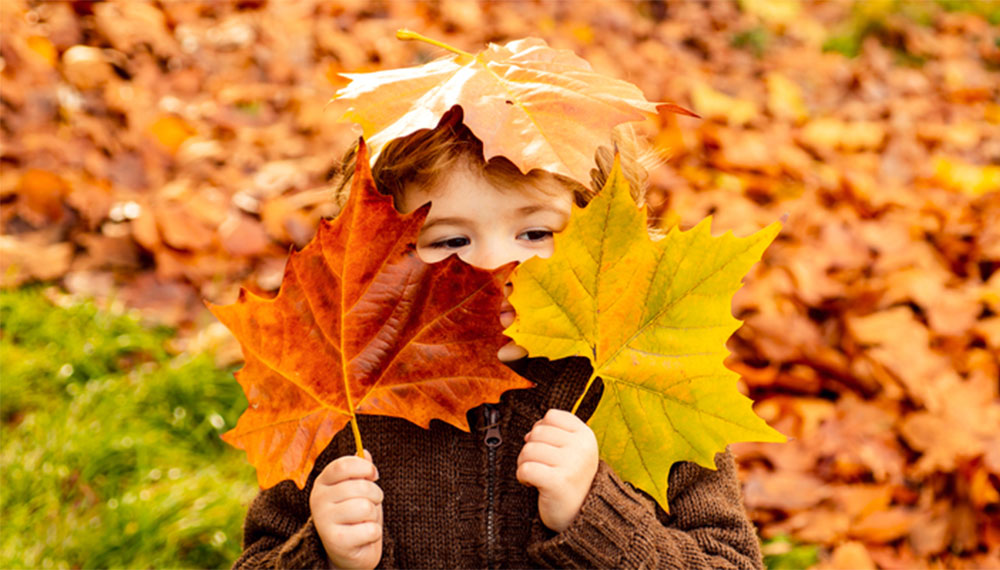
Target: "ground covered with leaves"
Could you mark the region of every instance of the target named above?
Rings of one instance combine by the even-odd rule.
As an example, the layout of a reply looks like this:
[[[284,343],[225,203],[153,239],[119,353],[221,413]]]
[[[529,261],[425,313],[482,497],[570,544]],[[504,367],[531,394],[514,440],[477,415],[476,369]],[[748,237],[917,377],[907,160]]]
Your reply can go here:
[[[651,173],[650,210],[657,226],[689,228],[711,214],[713,231],[747,235],[786,215],[784,229],[735,300],[736,314],[747,322],[732,339],[730,367],[742,374],[759,413],[793,441],[738,447],[747,507],[765,539],[772,565],[895,568],[1000,566],[1000,73],[1000,6],[990,1],[742,2],[436,2],[38,3],[14,0],[0,6],[2,169],[0,173],[0,276],[8,289],[37,280],[55,281],[67,291],[138,309],[148,321],[181,327],[176,354],[214,344],[224,360],[234,352],[200,301],[231,302],[241,284],[261,293],[277,290],[288,249],[308,242],[320,218],[337,213],[328,184],[355,133],[326,101],[343,82],[336,74],[424,63],[442,53],[431,46],[394,40],[395,29],[406,27],[474,52],[486,43],[534,35],[578,53],[604,73],[635,82],[651,100],[676,101],[702,118],[664,116],[650,131],[667,164]],[[44,359],[43,367],[17,373],[26,332],[15,332],[15,309],[3,309],[3,516],[8,528],[29,528],[30,512],[71,520],[61,504],[95,509],[78,523],[106,525],[115,541],[136,535],[120,509],[140,503],[143,491],[169,493],[197,478],[169,480],[167,462],[188,474],[186,446],[214,449],[218,441],[193,443],[193,423],[180,434],[168,427],[175,410],[169,410],[159,435],[123,450],[116,412],[163,399],[151,391],[191,382],[190,374],[175,377],[157,342],[82,379],[94,357]],[[79,439],[124,474],[111,482],[50,439],[71,417],[85,434],[91,405],[105,422],[104,435]],[[236,382],[219,380],[216,413],[230,426],[240,395]],[[65,544],[16,562],[7,554],[26,550],[5,532],[3,566],[39,565]],[[80,559],[64,554],[67,565],[161,565],[160,558]],[[185,565],[222,565],[234,538],[226,535],[219,558],[177,558]],[[87,342],[64,334],[43,344],[66,341],[69,351],[84,351]],[[188,544],[214,544],[208,530]],[[44,421],[37,410],[66,410]],[[162,468],[152,453],[170,453]],[[147,373],[164,384],[132,378]]]

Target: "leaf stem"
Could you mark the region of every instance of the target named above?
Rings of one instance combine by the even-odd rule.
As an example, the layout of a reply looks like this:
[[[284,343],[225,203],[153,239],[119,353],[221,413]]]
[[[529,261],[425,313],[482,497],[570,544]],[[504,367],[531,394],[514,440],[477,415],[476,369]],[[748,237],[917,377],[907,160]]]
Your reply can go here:
[[[356,445],[356,452],[358,457],[364,457],[362,441],[360,431],[357,424],[357,416],[354,414],[351,415],[350,423]]]
[[[401,29],[396,31],[396,38],[402,40],[415,40],[424,42],[444,49],[459,55],[460,56],[475,59],[474,55],[440,41],[432,39],[407,29]]]
[[[588,380],[586,385],[582,393],[576,401],[570,413],[576,414],[577,411],[583,400],[589,391],[590,388],[597,376],[597,370],[595,369]]]

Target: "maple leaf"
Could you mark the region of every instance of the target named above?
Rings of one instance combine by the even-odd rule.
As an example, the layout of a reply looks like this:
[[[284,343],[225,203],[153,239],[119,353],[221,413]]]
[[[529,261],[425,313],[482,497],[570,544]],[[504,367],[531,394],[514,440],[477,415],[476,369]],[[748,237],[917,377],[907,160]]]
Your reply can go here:
[[[302,488],[316,458],[338,431],[351,421],[360,455],[361,443],[354,416],[358,413],[396,416],[425,427],[435,418],[467,431],[466,411],[483,402],[497,402],[504,391],[533,385],[502,364],[496,352],[507,342],[498,319],[510,265],[490,272],[474,268],[453,256],[439,263],[427,264],[418,259],[414,245],[430,205],[403,216],[394,209],[391,198],[376,192],[362,140],[350,198],[334,222],[323,221],[314,239],[302,250],[290,256],[279,293],[274,299],[264,299],[242,290],[237,303],[209,308],[237,336],[247,364],[236,374],[250,405],[224,440],[247,452],[249,462],[255,466],[262,489],[289,478]]]
[[[658,107],[691,114],[677,105],[649,103],[635,85],[593,72],[591,65],[568,50],[550,49],[544,41],[533,37],[501,45],[491,44],[483,51],[474,55],[409,31],[400,31],[396,37],[425,41],[455,53],[412,68],[343,75],[352,82],[337,92],[334,99],[353,103],[342,118],[358,123],[374,148],[421,129],[433,129],[444,114],[457,104],[463,108],[464,122],[483,143],[485,160],[501,155],[511,160],[524,173],[537,168],[564,175],[588,186],[596,148],[611,145],[610,134],[614,126],[655,115]]]
[[[730,304],[742,278],[781,229],[778,222],[746,238],[710,235],[710,218],[685,233],[675,228],[659,241],[652,241],[646,231],[646,214],[633,201],[617,160],[606,186],[585,209],[575,211],[566,230],[556,236],[555,254],[547,259],[532,258],[515,269],[510,301],[517,313],[516,321],[504,332],[532,355],[555,359],[573,356],[587,356],[594,368],[587,390],[597,376],[603,379],[603,396],[589,423],[598,438],[601,456],[625,479],[649,493],[667,509],[667,476],[673,462],[687,460],[714,469],[714,454],[736,441],[782,441],[786,440],[752,412],[751,401],[737,391],[737,374],[725,368],[726,341],[741,323],[731,315]]]

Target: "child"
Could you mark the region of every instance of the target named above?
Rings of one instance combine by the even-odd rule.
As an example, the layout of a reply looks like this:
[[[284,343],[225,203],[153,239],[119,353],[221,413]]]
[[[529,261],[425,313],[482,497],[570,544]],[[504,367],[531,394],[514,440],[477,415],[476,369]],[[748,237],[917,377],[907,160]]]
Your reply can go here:
[[[601,390],[593,388],[576,416],[568,412],[590,376],[590,363],[582,357],[553,361],[525,357],[524,350],[510,342],[500,350],[499,357],[537,387],[506,392],[498,404],[484,404],[468,412],[471,434],[437,421],[428,430],[394,417],[358,416],[366,447],[365,459],[355,456],[351,430],[342,430],[318,458],[304,490],[287,481],[262,492],[251,505],[245,524],[244,552],[234,567],[439,568],[545,567],[632,568],[760,568],[762,564],[755,530],[744,513],[732,455],[727,452],[716,456],[717,471],[682,462],[669,473],[669,515],[650,497],[626,484],[598,456],[597,440],[585,421],[597,406]],[[553,235],[566,227],[573,201],[584,205],[595,192],[565,178],[536,170],[527,175],[501,156],[484,163],[482,144],[462,122],[461,108],[447,112],[436,129],[420,131],[387,144],[372,169],[378,189],[393,196],[398,209],[407,213],[432,200],[416,249],[423,260],[432,263],[455,253],[470,264],[486,269],[553,253]],[[593,181],[598,189],[609,173],[609,150],[604,148]],[[505,326],[513,322],[514,312],[506,302],[499,317]],[[640,176],[632,173],[633,193],[640,193]],[[624,162],[635,164],[624,151]]]

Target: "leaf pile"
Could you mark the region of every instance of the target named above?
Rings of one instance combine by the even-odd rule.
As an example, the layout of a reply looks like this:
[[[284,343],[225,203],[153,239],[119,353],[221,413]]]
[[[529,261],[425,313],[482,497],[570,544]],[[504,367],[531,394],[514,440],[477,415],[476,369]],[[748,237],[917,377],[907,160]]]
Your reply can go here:
[[[306,245],[320,217],[335,214],[326,178],[336,172],[337,157],[357,136],[326,103],[339,86],[335,74],[418,65],[444,55],[432,46],[392,39],[404,27],[470,50],[531,35],[572,50],[598,71],[636,83],[650,101],[677,101],[704,119],[662,115],[654,139],[672,159],[651,174],[650,217],[663,227],[691,228],[711,213],[714,233],[749,234],[787,213],[789,221],[735,299],[736,316],[746,322],[730,343],[730,366],[742,375],[759,414],[795,441],[788,444],[749,444],[739,449],[749,511],[767,539],[781,534],[821,547],[821,565],[846,568],[1000,567],[1000,477],[996,455],[1000,330],[1000,53],[996,2],[882,0],[857,2],[624,2],[539,3],[409,2],[63,3],[0,2],[2,168],[0,172],[0,273],[8,286],[34,279],[58,279],[71,290],[118,299],[156,319],[191,324],[205,320],[199,297],[231,303],[241,283],[259,292],[277,290],[288,249]]]

